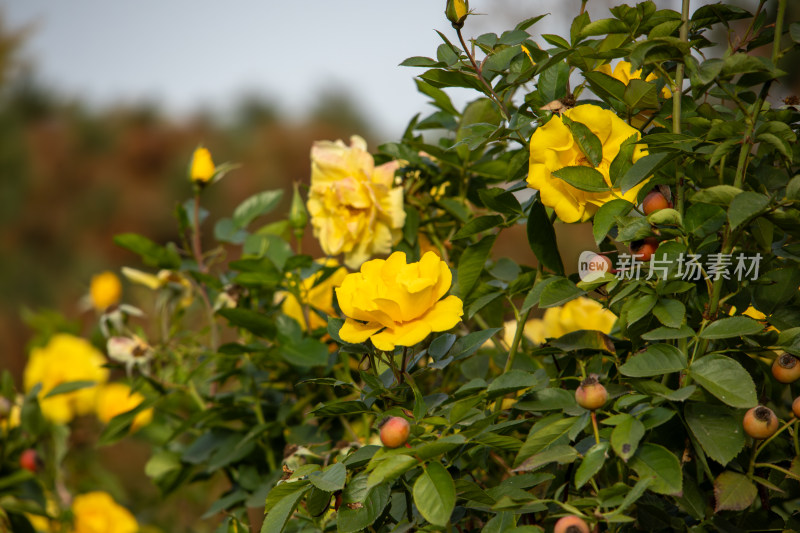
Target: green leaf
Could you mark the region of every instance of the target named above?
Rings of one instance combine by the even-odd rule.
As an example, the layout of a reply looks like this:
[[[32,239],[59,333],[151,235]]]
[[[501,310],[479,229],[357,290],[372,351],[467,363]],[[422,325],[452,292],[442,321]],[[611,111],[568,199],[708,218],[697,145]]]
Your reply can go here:
[[[641,352],[629,358],[627,362],[620,367],[620,373],[630,377],[645,377],[662,375],[667,374],[685,369],[687,364],[686,355],[681,352],[677,347],[667,344],[660,343],[651,345]]]
[[[407,453],[421,461],[424,461],[436,458],[466,443],[467,439],[461,434],[454,434],[440,438],[436,440],[419,445],[410,449],[402,449],[403,453]]]
[[[586,293],[577,287],[573,282],[566,278],[560,278],[550,283],[543,289],[541,297],[539,301],[539,308],[545,308],[559,306]]]
[[[644,425],[636,418],[628,414],[624,414],[621,422],[615,426],[611,436],[611,444],[616,454],[626,462],[635,454],[638,448],[639,444],[645,433]]]
[[[672,453],[662,446],[650,443],[646,443],[641,445],[629,463],[630,467],[639,475],[640,479],[649,478],[653,480],[649,488],[654,492],[666,495],[679,495],[682,490],[682,472],[679,459]]]
[[[751,318],[744,316],[735,316],[733,317],[726,317],[711,323],[700,333],[700,337],[706,339],[721,339],[756,334],[761,332],[764,328],[763,324]]]
[[[607,451],[609,447],[609,443],[604,441],[591,447],[585,455],[581,463],[575,472],[574,481],[576,489],[580,489],[584,485],[601,469],[607,457]]]
[[[566,418],[560,418],[554,421],[550,421],[540,422],[534,425],[518,454],[515,460],[515,466],[519,466],[524,460],[533,455],[555,446],[568,443],[568,439],[569,432],[576,420],[575,416]]]
[[[797,287],[800,286],[800,270],[795,267],[787,267],[769,271],[761,275],[759,279],[759,284],[752,287],[753,295],[752,301],[759,310],[769,315],[780,309],[796,296],[797,292]]]
[[[526,396],[525,400],[516,402],[515,408],[522,410],[533,411],[562,410],[575,407],[576,403],[574,393],[564,389],[546,388],[531,395]]]
[[[329,509],[332,497],[332,493],[324,491],[314,487],[307,496],[305,503],[309,514],[314,517],[320,516]]]
[[[178,252],[172,247],[163,247],[158,245],[149,239],[140,235],[132,233],[118,234],[113,239],[115,244],[119,246],[127,249],[141,256],[144,263],[149,266],[170,269],[174,269],[179,267],[181,261]]]
[[[619,187],[624,194],[632,189],[674,158],[678,154],[671,152],[659,152],[661,153],[650,154],[643,157],[636,161],[626,173],[619,181]]]
[[[457,274],[459,290],[462,299],[467,297],[477,282],[483,270],[497,235],[487,235],[477,243],[467,248],[463,253],[459,261],[457,269]]]
[[[728,206],[735,196],[744,192],[739,188],[727,185],[717,185],[699,191],[692,196],[691,201],[695,203],[705,203],[724,206]]]
[[[605,351],[609,353],[614,353],[615,349],[614,344],[610,337],[600,331],[594,330],[580,330],[568,333],[556,339],[549,342],[549,345],[560,349],[566,352],[573,352],[579,350],[594,350]]]
[[[360,506],[351,507],[347,505],[342,505],[339,509],[337,515],[337,529],[338,533],[354,533],[366,530],[383,512],[390,499],[391,490],[388,484],[382,484],[375,487],[367,493],[366,497]]]
[[[789,25],[789,34],[792,40],[796,43],[800,43],[800,22],[795,22]]]
[[[666,298],[661,298],[653,309],[653,313],[661,323],[668,327],[675,328],[679,328],[683,322],[686,310],[684,304],[677,300]]]
[[[740,416],[725,406],[711,404],[690,402],[685,405],[685,416],[687,424],[707,455],[724,467],[740,453],[745,444],[745,439]]]
[[[577,166],[569,166],[563,167],[553,172],[553,175],[561,179],[577,189],[589,192],[607,192],[611,189],[606,182],[604,176],[596,169],[586,166],[579,165]]]
[[[413,488],[413,498],[419,512],[426,520],[432,524],[443,527],[450,523],[450,517],[454,509],[456,498],[455,482],[441,463],[431,462],[417,479]]]
[[[280,354],[287,362],[295,366],[303,367],[326,366],[328,363],[328,358],[329,354],[327,346],[321,342],[313,338],[308,337],[300,340],[286,343],[282,343],[279,347]]]
[[[322,470],[311,473],[308,478],[311,484],[323,491],[328,492],[333,492],[344,489],[347,472],[346,466],[342,463],[335,463],[326,467]]]
[[[546,210],[538,195],[532,203],[527,222],[527,235],[529,244],[537,259],[543,266],[560,275],[564,275],[564,268],[562,260],[558,250],[558,246],[553,226],[547,214]]]
[[[658,299],[655,294],[644,294],[637,298],[629,300],[624,307],[627,313],[627,321],[629,325],[633,324],[644,317],[649,315],[651,311],[655,306]]]
[[[657,88],[655,84],[639,79],[631,79],[628,84],[625,90],[623,100],[630,109],[654,109],[658,108]]]
[[[572,447],[568,445],[559,445],[549,448],[530,457],[521,463],[518,467],[514,469],[514,472],[528,472],[536,470],[547,464],[555,462],[562,464],[568,464],[574,462],[578,457],[578,452]]]
[[[489,399],[504,395],[509,393],[528,388],[533,387],[541,383],[541,381],[535,374],[519,370],[511,370],[499,376],[488,386],[487,391]]]
[[[503,223],[504,220],[502,216],[498,215],[487,215],[473,218],[453,235],[452,240],[462,239],[482,232],[493,228]]]
[[[448,353],[449,356],[454,358],[454,360],[459,360],[468,357],[478,350],[491,336],[498,332],[502,328],[492,328],[485,330],[472,332],[464,336],[457,339]]]
[[[95,386],[97,382],[89,380],[80,380],[82,381],[77,381],[62,383],[56,386],[47,393],[44,397],[45,399],[62,394],[73,392],[78,390]]]
[[[714,483],[714,492],[716,504],[715,508],[715,512],[719,512],[724,510],[735,511],[742,511],[747,509],[754,502],[757,495],[757,488],[748,477],[742,474],[730,471],[725,471],[717,477]]]
[[[370,410],[364,402],[356,400],[345,400],[343,401],[329,402],[313,410],[312,413],[318,417],[334,416],[370,412]]]
[[[737,195],[733,198],[728,209],[727,214],[731,229],[732,230],[736,228],[742,223],[755,216],[766,209],[769,204],[769,198],[763,194],[747,191]]]
[[[115,416],[108,423],[99,438],[97,444],[98,447],[112,444],[127,435],[137,415],[141,412],[152,407],[157,403],[158,398],[151,398],[146,400],[133,409]]]
[[[238,228],[245,228],[257,217],[267,214],[276,208],[279,204],[283,196],[284,191],[281,188],[276,190],[263,191],[250,197],[237,206],[233,214],[233,220]]]
[[[376,456],[373,461],[378,460],[377,465],[369,474],[367,481],[367,488],[370,489],[385,482],[392,482],[410,469],[418,465],[417,459],[411,456],[398,453],[392,455],[380,458]]]
[[[304,484],[293,492],[289,493],[281,499],[271,508],[267,514],[261,529],[261,533],[280,533],[284,527],[289,518],[293,513],[302,498],[310,488],[307,484]]]
[[[737,361],[723,355],[715,354],[710,354],[695,361],[689,369],[689,374],[695,381],[709,392],[726,404],[738,408],[751,408],[757,404],[756,389],[752,377]]]
[[[599,71],[591,71],[583,73],[585,79],[587,79],[593,92],[599,96],[607,98],[614,98],[622,102],[626,89],[626,85],[619,80]]]
[[[636,150],[636,146],[640,139],[639,134],[633,134],[620,144],[619,151],[610,164],[609,174],[612,184],[616,187],[623,176],[629,171],[633,164],[633,156]]]
[[[679,328],[659,327],[641,335],[642,339],[650,341],[655,340],[668,340],[684,338],[694,336],[695,331],[683,323]]]
[[[623,21],[613,18],[607,18],[605,19],[601,19],[591,22],[583,27],[579,35],[581,39],[592,36],[597,36],[618,33],[622,34],[629,33],[630,29],[628,27]]]
[[[574,139],[581,151],[592,166],[596,168],[601,163],[603,156],[602,144],[598,137],[584,124],[579,122],[573,121],[569,119],[564,115],[561,120],[567,124]]]
[[[270,338],[274,337],[276,330],[274,320],[266,315],[252,310],[241,308],[231,308],[229,309],[222,309],[217,313],[226,318],[232,326],[242,328],[247,330],[259,337]]]
[[[248,233],[235,225],[232,219],[228,218],[221,218],[216,223],[214,227],[214,236],[217,241],[235,244],[240,244],[244,243],[248,235]]]
[[[609,231],[617,224],[617,217],[627,215],[633,208],[633,204],[623,199],[614,199],[602,205],[597,211],[594,216],[593,225],[593,235],[596,243],[599,244],[604,238],[608,236]]]

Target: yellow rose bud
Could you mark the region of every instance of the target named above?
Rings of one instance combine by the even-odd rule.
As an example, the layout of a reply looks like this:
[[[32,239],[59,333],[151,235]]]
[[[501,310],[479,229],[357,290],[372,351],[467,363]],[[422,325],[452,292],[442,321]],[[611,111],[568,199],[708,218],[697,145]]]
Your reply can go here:
[[[203,147],[198,147],[194,152],[192,158],[189,175],[192,182],[199,183],[206,183],[214,176],[216,168],[213,162],[210,151]]]
[[[93,307],[98,311],[102,312],[120,302],[122,287],[120,280],[113,272],[106,271],[92,277],[90,285],[90,297]]]
[[[468,0],[448,0],[445,13],[447,18],[455,28],[460,29],[463,25],[469,11]]]
[[[100,491],[96,491],[78,495],[73,499],[72,510],[74,518],[74,526],[71,533],[138,533],[139,525],[132,513],[125,508],[116,503],[108,493]]]
[[[451,295],[441,299],[449,290],[452,280],[452,275],[447,264],[432,252],[426,253],[419,262],[407,264],[405,252],[394,252],[387,260],[378,259],[369,261],[363,264],[360,272],[347,275],[336,292],[339,305],[346,319],[339,333],[343,341],[360,344],[370,338],[377,349],[390,352],[397,346],[411,346],[424,340],[430,333],[449,330],[459,323],[463,314],[463,303],[460,298]]]

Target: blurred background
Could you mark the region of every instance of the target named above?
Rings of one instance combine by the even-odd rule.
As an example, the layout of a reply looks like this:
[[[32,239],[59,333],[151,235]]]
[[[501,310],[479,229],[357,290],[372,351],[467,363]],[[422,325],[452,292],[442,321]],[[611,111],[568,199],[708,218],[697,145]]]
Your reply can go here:
[[[427,111],[426,98],[416,92],[412,77],[422,70],[396,66],[410,55],[434,56],[440,40],[433,29],[455,35],[443,15],[445,0],[366,1],[360,0],[271,2],[242,0],[232,3],[190,0],[115,2],[99,0],[0,0],[0,353],[0,369],[9,368],[19,383],[32,331],[24,319],[51,308],[65,315],[84,334],[94,327],[95,316],[79,306],[93,274],[125,265],[139,266],[136,256],[113,245],[114,234],[134,231],[162,244],[175,237],[174,206],[192,193],[184,172],[193,149],[201,142],[211,149],[216,162],[235,161],[243,165],[207,195],[212,220],[259,190],[291,187],[292,182],[309,182],[309,150],[313,141],[363,135],[373,151],[381,143],[398,139],[414,114]],[[482,16],[470,16],[464,35],[505,31],[521,19],[547,12],[552,15],[531,29],[564,35],[581,0],[472,0],[469,7]],[[158,497],[141,472],[143,450],[103,452],[104,459],[142,503]],[[577,237],[564,262],[572,266],[581,250],[593,247],[588,228],[570,227]],[[593,20],[608,16],[608,0],[590,0],[587,6]],[[452,94],[457,107],[477,96],[467,92]],[[655,1],[659,8],[681,9],[679,0]],[[197,510],[189,504],[180,523],[190,524]],[[757,0],[731,2],[753,11]],[[792,1],[789,22],[798,20],[798,5]],[[199,506],[216,495],[195,495]],[[692,0],[692,10],[711,1]],[[128,454],[124,465],[115,464],[121,453]],[[154,524],[175,517],[153,517]],[[203,229],[210,235],[213,221]]]

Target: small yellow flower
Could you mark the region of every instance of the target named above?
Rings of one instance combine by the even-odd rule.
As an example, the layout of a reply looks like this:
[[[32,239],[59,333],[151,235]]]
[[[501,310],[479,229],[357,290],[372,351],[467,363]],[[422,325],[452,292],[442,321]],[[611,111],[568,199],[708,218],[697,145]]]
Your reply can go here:
[[[58,334],[53,336],[45,347],[32,349],[23,377],[25,389],[29,391],[38,383],[43,384],[38,396],[43,414],[49,419],[57,423],[68,423],[75,416],[87,414],[93,411],[98,389],[96,385],[67,393],[45,398],[50,391],[59,384],[78,381],[94,381],[97,385],[107,382],[109,371],[104,367],[105,359],[101,352],[84,339],[67,334]]]
[[[110,307],[119,303],[121,296],[122,286],[120,280],[117,275],[110,271],[106,271],[92,277],[90,285],[90,297],[93,307],[98,311],[103,312]]]
[[[639,191],[645,184],[646,180],[624,194],[618,188],[605,192],[587,192],[574,187],[552,173],[567,166],[591,166],[566,125],[560,116],[553,116],[545,125],[536,129],[531,138],[528,186],[538,190],[543,204],[554,209],[560,219],[568,223],[585,221],[591,218],[600,206],[620,197],[634,204]],[[619,152],[621,144],[631,136],[641,137],[640,132],[626,123],[611,111],[589,104],[584,104],[565,111],[563,115],[588,127],[598,138],[602,144],[602,159],[596,169],[602,174],[607,185],[611,186],[610,165]],[[634,162],[647,153],[642,147],[637,146],[632,157]]]
[[[301,301],[296,298],[294,294],[286,292],[281,308],[283,313],[297,321],[304,330],[313,330],[327,326],[327,320],[320,317],[314,310],[318,310],[328,316],[335,316],[337,313],[333,306],[333,292],[335,287],[339,287],[348,273],[346,268],[342,267],[336,270],[322,282],[317,283],[323,274],[322,270],[298,282]],[[334,258],[321,261],[326,267],[335,267],[339,264]],[[308,313],[304,312],[303,306],[309,306]],[[306,325],[306,314],[310,323]]]
[[[74,526],[71,533],[136,533],[139,529],[139,525],[132,513],[125,508],[116,503],[108,493],[100,491],[95,491],[76,496],[73,501],[72,510],[74,517]]]
[[[314,143],[311,152],[312,167],[311,184],[307,205],[314,233],[326,255],[335,256],[343,253],[345,266],[355,269],[374,255],[387,254],[401,238],[406,215],[403,206],[403,187],[394,187],[394,173],[399,166],[398,162],[391,162],[375,167],[372,155],[366,151],[367,145],[361,137],[353,136],[349,147],[342,142],[319,141]]]
[[[393,350],[397,346],[411,346],[424,340],[430,333],[449,330],[460,322],[463,311],[463,303],[458,297],[451,295],[441,299],[449,290],[452,280],[452,276],[448,265],[432,252],[426,253],[419,262],[407,264],[405,252],[395,252],[386,260],[378,259],[369,261],[363,264],[360,272],[347,275],[336,292],[338,301],[346,320],[338,334],[345,342],[360,343],[370,338],[377,349],[385,351]]]
[[[625,61],[621,61],[616,64],[612,71],[611,65],[607,63],[602,65],[596,69],[598,71],[608,75],[627,85],[634,79],[641,79],[642,71],[641,69],[631,72],[631,63]],[[665,86],[662,90],[662,96],[665,98],[670,98],[672,94],[670,90]],[[653,81],[658,79],[655,73],[651,72],[644,80],[648,82]]]
[[[97,405],[97,415],[99,420],[104,423],[107,423],[116,416],[129,411],[139,406],[146,399],[143,395],[137,392],[132,391],[128,385],[121,383],[109,383],[101,388],[98,394]],[[151,408],[139,412],[134,419],[131,428],[131,433],[152,422],[153,409]]]
[[[214,176],[216,168],[213,162],[210,151],[206,148],[202,147],[198,147],[193,154],[190,169],[190,180],[197,183],[206,183]]]
[[[580,297],[561,306],[546,309],[543,319],[532,319],[525,324],[524,335],[535,344],[542,344],[549,338],[557,338],[572,332],[582,330],[595,330],[606,334],[610,333],[617,319],[616,315],[607,309],[603,308],[602,304],[590,298]],[[509,346],[512,341],[516,328],[516,321],[506,323],[504,337]]]

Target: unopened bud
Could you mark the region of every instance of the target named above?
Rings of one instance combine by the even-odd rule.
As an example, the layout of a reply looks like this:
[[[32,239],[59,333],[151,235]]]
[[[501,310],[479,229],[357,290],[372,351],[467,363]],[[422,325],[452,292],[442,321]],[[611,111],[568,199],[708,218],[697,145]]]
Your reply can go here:
[[[189,177],[192,182],[202,185],[208,183],[214,176],[216,168],[213,162],[210,151],[206,148],[202,147],[198,147],[193,154],[189,170]]]
[[[462,28],[469,12],[468,0],[448,0],[445,13],[447,18],[452,24],[454,28],[458,29]]]
[[[293,196],[288,219],[291,226],[294,230],[295,235],[298,239],[302,238],[303,232],[308,222],[309,217],[307,210],[300,193],[298,184],[295,182]]]

